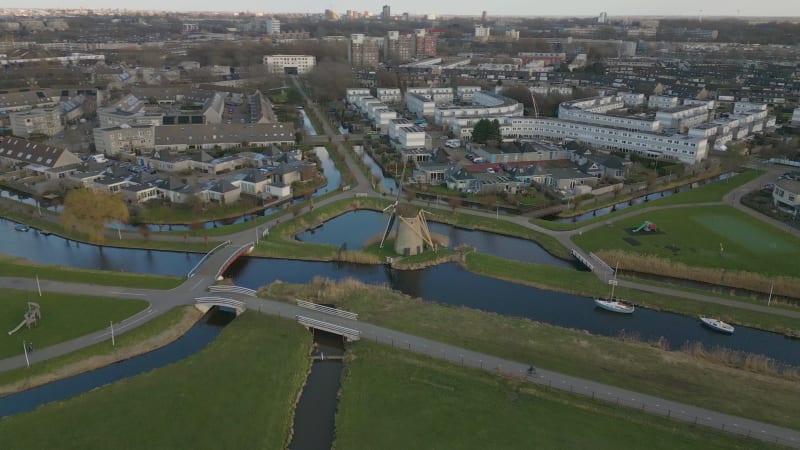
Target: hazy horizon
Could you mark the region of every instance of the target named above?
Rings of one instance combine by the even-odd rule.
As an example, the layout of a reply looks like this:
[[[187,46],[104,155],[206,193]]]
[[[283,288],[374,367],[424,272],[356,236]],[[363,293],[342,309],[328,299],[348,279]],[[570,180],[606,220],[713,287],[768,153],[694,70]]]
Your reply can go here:
[[[267,7],[263,3],[246,0],[232,0],[223,4],[209,3],[200,8],[196,2],[188,0],[178,0],[171,2],[169,8],[165,8],[164,3],[156,0],[121,0],[113,4],[100,0],[59,1],[53,0],[29,0],[23,8],[16,2],[9,4],[8,0],[0,0],[0,8],[30,9],[127,9],[132,11],[149,10],[188,12],[242,12],[283,14],[292,13],[321,13],[327,8],[341,13],[347,10],[368,11],[372,14],[379,14],[383,5],[388,3],[394,16],[407,12],[414,15],[427,14],[465,16],[479,16],[485,9],[489,16],[558,17],[594,17],[604,10],[610,18],[621,16],[723,17],[750,17],[787,18],[800,16],[800,2],[787,3],[780,0],[767,0],[755,4],[744,0],[716,1],[700,3],[689,0],[677,0],[668,5],[648,4],[626,0],[613,0],[599,3],[582,0],[566,4],[555,2],[548,4],[536,4],[521,0],[513,0],[500,4],[489,5],[475,0],[456,2],[442,2],[431,8],[431,2],[419,0],[398,2],[354,0],[334,3],[305,0],[278,4],[273,7]]]

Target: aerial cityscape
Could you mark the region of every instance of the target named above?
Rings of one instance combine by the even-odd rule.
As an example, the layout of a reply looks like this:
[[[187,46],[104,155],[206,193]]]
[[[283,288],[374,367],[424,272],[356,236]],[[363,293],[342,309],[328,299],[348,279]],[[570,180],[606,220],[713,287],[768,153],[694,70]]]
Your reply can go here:
[[[279,5],[37,2],[0,7],[0,323],[0,449],[534,449],[800,449],[800,5],[770,2],[568,4],[293,3]]]

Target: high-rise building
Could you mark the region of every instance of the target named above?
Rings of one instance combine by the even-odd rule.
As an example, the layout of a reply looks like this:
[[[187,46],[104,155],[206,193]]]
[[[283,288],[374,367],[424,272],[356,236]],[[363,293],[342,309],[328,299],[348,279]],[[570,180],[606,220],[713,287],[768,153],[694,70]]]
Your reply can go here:
[[[385,4],[382,8],[382,12],[381,17],[382,20],[387,21],[391,19],[390,6]]]
[[[432,57],[437,56],[437,52],[438,38],[435,34],[429,33],[424,29],[415,29],[414,32],[415,37],[416,57]]]
[[[483,23],[486,23],[488,19],[488,14],[486,10],[482,11],[481,19]]]
[[[374,41],[368,38],[363,34],[352,34],[348,47],[348,61],[355,67],[377,67],[379,62],[379,45]]]
[[[598,17],[598,18],[597,22],[600,24],[606,24],[608,21],[606,12],[601,12]]]
[[[474,35],[476,40],[485,41],[490,37],[490,27],[485,27],[482,25],[476,25],[475,28],[475,33]]]
[[[280,26],[280,20],[274,18],[266,19],[266,34],[271,35],[276,35],[281,33]]]
[[[397,31],[388,31],[384,44],[384,58],[386,62],[397,64],[406,62],[413,58],[416,52],[415,38],[415,34],[401,34]]]

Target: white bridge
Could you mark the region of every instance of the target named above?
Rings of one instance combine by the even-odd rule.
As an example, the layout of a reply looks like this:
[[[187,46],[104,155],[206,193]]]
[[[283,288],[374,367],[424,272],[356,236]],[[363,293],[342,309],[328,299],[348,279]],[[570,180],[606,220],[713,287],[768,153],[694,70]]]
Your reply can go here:
[[[341,326],[336,324],[325,322],[307,317],[298,315],[296,318],[299,323],[309,329],[317,329],[339,335],[344,336],[347,341],[356,341],[360,339],[361,331]]]
[[[195,307],[199,310],[205,313],[215,306],[233,308],[236,312],[237,316],[246,311],[246,306],[244,302],[232,299],[220,297],[215,297],[201,297],[195,298]]]

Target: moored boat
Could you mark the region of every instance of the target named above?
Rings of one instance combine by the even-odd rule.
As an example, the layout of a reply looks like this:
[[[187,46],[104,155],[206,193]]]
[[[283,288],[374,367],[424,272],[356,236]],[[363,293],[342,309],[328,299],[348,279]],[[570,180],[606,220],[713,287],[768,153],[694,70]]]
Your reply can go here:
[[[14,228],[16,231],[25,232],[29,231],[29,227],[27,225],[23,224],[19,224],[14,227]]]
[[[615,299],[603,300],[595,297],[594,301],[597,306],[605,310],[618,313],[627,314],[631,314],[635,311],[635,307],[632,305]]]
[[[703,317],[701,315],[700,319],[703,325],[715,331],[722,333],[729,334],[733,334],[735,329],[733,326],[718,319]]]

